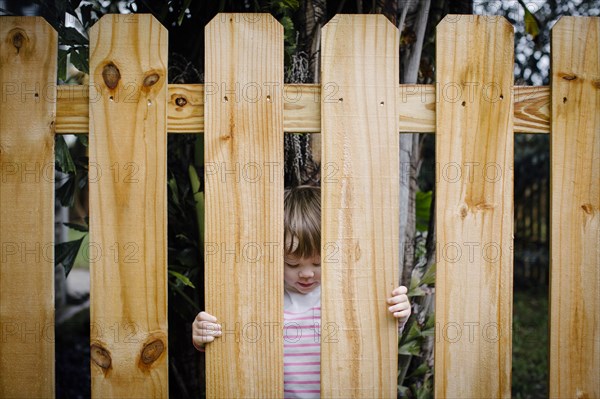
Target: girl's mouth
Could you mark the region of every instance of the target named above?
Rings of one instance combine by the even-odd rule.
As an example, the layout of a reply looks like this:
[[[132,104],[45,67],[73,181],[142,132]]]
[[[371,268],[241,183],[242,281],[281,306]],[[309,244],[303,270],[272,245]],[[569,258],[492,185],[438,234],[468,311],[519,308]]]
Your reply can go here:
[[[297,283],[300,287],[304,288],[308,288],[312,287],[315,283],[314,282],[310,283],[303,283],[299,282]]]

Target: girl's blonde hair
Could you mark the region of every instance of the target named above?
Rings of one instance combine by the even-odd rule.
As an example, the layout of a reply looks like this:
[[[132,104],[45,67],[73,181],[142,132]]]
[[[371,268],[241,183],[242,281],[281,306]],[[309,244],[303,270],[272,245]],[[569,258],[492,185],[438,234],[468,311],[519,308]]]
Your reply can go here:
[[[321,201],[320,188],[312,186],[302,185],[290,189],[286,189],[284,195],[284,251],[286,255],[292,255],[298,257],[310,257],[320,254],[321,226]]]

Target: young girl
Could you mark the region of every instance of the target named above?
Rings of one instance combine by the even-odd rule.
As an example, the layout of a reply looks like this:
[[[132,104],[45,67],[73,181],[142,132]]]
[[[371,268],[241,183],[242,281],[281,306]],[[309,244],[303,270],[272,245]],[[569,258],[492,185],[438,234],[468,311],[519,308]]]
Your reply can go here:
[[[320,226],[321,220],[320,187],[300,186],[286,191],[284,197],[284,316],[284,394],[286,398],[320,398],[320,320],[321,290],[320,286],[321,274],[320,243],[321,237]],[[203,350],[205,345],[221,335],[221,328],[216,317],[205,312],[199,312],[193,323],[192,338],[194,346],[199,350]],[[387,302],[388,309],[399,321],[399,329],[402,329],[411,313],[406,287],[400,286],[393,290]]]

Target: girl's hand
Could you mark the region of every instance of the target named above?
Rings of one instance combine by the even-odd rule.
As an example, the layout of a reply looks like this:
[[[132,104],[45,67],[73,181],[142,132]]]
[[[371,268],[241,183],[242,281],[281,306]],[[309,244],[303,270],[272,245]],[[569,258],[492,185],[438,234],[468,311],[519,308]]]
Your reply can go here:
[[[217,323],[217,318],[205,312],[200,312],[196,317],[192,325],[192,341],[195,348],[200,351],[203,351],[205,344],[214,341],[215,337],[219,337],[222,333],[220,324]]]
[[[405,286],[400,286],[392,291],[392,297],[387,299],[387,303],[390,305],[388,309],[393,315],[395,317],[399,319],[399,328],[402,328],[408,319],[411,314],[411,305],[408,298],[407,294],[408,290]]]

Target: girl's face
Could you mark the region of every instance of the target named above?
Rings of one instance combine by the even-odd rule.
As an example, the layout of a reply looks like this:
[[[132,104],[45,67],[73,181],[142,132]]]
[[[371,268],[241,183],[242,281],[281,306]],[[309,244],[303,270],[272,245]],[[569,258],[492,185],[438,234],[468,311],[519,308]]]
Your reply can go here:
[[[285,263],[284,270],[284,280],[286,289],[297,292],[302,294],[306,294],[312,291],[320,285],[321,275],[321,260],[320,254],[312,257],[298,257],[291,255],[287,255],[283,258]]]

